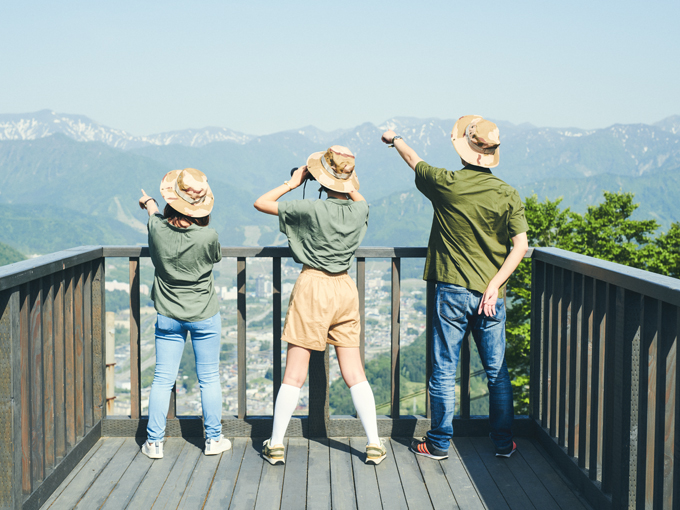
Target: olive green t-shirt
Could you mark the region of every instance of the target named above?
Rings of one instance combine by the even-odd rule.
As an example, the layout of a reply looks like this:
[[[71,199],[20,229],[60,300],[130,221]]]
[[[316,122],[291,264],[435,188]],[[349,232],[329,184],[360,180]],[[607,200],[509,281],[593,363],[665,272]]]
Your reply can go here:
[[[367,230],[369,207],[365,201],[357,201],[329,198],[325,200],[298,200],[278,202],[278,211],[280,231],[286,235],[295,261],[331,273],[340,273],[349,269],[355,252],[361,243]]]
[[[216,231],[211,228],[192,225],[187,228],[179,228],[172,225],[160,215],[151,215],[148,222],[148,241],[151,258],[155,268],[154,281],[151,296],[157,312],[168,317],[189,322],[197,322],[210,318],[219,312],[219,305],[215,291],[212,272],[213,264],[221,260],[221,249]]]
[[[424,280],[450,283],[483,293],[489,282],[499,270],[511,249],[511,238],[528,230],[523,204],[516,190],[492,174],[490,170],[479,167],[466,167],[456,172],[430,166],[422,160],[415,167],[415,186],[432,202],[434,212],[424,273]],[[503,296],[503,287],[499,292],[499,297]]]

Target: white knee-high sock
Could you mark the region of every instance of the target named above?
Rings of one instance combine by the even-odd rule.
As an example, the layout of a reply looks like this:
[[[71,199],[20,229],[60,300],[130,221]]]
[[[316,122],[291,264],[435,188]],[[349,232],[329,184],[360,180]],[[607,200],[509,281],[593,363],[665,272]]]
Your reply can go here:
[[[375,402],[372,390],[368,381],[364,381],[349,388],[353,402],[359,418],[365,430],[369,444],[380,444],[380,439],[378,434]]]
[[[274,412],[272,436],[270,442],[271,445],[275,445],[282,444],[291,417],[298,403],[300,388],[291,385],[281,384],[275,404]]]

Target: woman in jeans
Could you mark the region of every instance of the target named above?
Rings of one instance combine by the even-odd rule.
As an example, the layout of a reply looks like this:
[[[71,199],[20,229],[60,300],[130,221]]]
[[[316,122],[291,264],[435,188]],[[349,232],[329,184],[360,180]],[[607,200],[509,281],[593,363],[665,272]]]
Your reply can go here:
[[[221,260],[221,250],[216,231],[208,227],[214,198],[205,175],[197,169],[188,168],[169,172],[161,181],[160,192],[167,203],[161,216],[156,200],[144,194],[139,201],[140,207],[148,211],[148,241],[151,259],[155,268],[153,289],[151,295],[157,314],[155,333],[156,367],[149,400],[149,417],[146,440],[141,452],[153,459],[162,458],[166,421],[171,391],[175,382],[188,332],[191,336],[200,388],[206,439],[204,455],[216,455],[231,448],[231,442],[223,437],[221,422],[222,401],[219,374],[219,358],[221,323],[212,272],[213,264]]]

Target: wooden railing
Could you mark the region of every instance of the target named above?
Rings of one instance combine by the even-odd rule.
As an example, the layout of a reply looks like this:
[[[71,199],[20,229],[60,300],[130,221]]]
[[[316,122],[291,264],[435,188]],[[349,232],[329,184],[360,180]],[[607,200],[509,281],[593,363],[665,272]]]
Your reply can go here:
[[[272,258],[272,306],[273,400],[275,401],[280,385],[282,370],[281,361],[281,319],[282,259],[292,257],[288,247],[240,248],[223,247],[222,257],[236,259],[237,283],[237,321],[238,409],[236,417],[224,417],[225,432],[234,435],[265,435],[270,433],[271,417],[248,416],[246,397],[246,287],[248,259]],[[400,305],[401,289],[400,276],[402,259],[425,259],[426,248],[358,248],[356,255],[356,280],[358,289],[361,323],[360,351],[363,360],[365,349],[365,277],[366,259],[386,259],[390,261],[391,273],[391,318],[390,323],[391,391],[389,416],[379,418],[379,430],[382,435],[398,435],[423,434],[429,427],[429,396],[426,391],[426,416],[400,415]],[[130,358],[131,408],[130,419],[107,420],[104,425],[106,435],[130,435],[144,432],[144,421],[141,412],[140,282],[139,271],[141,258],[149,256],[148,247],[104,247],[104,257],[123,257],[129,259],[130,287]],[[324,352],[312,352],[309,373],[309,415],[290,427],[289,433],[317,437],[359,435],[364,432],[358,420],[346,417],[331,417],[329,409],[328,349]],[[488,421],[470,416],[470,340],[468,335],[464,342],[461,355],[460,382],[460,416],[455,420],[458,435],[474,435],[488,433]],[[176,392],[172,392],[168,419],[182,419],[182,423],[169,423],[169,434],[202,434],[200,419],[176,416]],[[431,312],[434,295],[434,284],[428,281],[426,294],[427,374],[429,379],[431,334]],[[519,431],[526,434],[528,423],[519,422]]]
[[[680,470],[677,463],[680,451],[680,441],[676,434],[680,408],[675,402],[680,382],[677,369],[677,351],[680,328],[680,280],[654,274],[556,249],[535,249],[533,254],[531,364],[531,407],[539,439],[596,508],[628,508],[667,509],[680,507]]]
[[[536,436],[596,508],[674,508],[680,506],[680,469],[675,469],[680,443],[675,436],[679,408],[675,402],[680,380],[675,365],[680,326],[680,281],[554,249],[533,250],[531,368],[531,418],[514,420],[516,435]],[[144,436],[146,422],[141,413],[140,362],[140,258],[149,255],[145,247],[86,247],[66,251],[0,268],[0,508],[39,508],[99,437],[114,435]],[[107,417],[105,383],[105,261],[111,257],[126,257],[130,268],[131,415],[124,417]],[[266,436],[271,431],[271,417],[248,416],[246,405],[246,275],[248,258],[271,258],[273,282],[273,374],[275,399],[281,377],[281,259],[291,256],[287,248],[223,248],[223,256],[237,259],[237,298],[238,415],[222,420],[227,436]],[[363,320],[367,258],[389,259],[391,264],[391,414],[379,419],[380,435],[422,434],[429,426],[429,408],[426,416],[404,416],[399,413],[400,272],[402,258],[424,258],[424,248],[360,248],[357,252],[356,276]],[[342,436],[363,434],[360,423],[353,417],[330,417],[328,410],[328,351],[315,354],[310,365],[310,416],[294,420],[288,433],[310,436]],[[455,420],[455,435],[479,435],[488,432],[488,420],[470,416],[470,347],[466,340],[458,372],[461,377],[460,417]],[[200,417],[174,417],[174,397],[168,420],[168,435],[200,436],[203,432]],[[427,311],[432,309],[434,286],[427,284]],[[431,315],[427,313],[427,332],[431,334]],[[361,333],[362,356],[366,341]]]
[[[38,508],[100,437],[102,419],[105,413],[103,345],[104,299],[104,260],[101,247],[86,247],[66,251],[0,268],[0,508]]]

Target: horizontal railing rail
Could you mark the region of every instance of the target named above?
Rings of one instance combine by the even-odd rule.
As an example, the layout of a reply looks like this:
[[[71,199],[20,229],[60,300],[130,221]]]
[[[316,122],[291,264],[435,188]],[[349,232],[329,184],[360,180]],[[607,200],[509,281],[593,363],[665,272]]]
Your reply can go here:
[[[680,381],[677,369],[677,345],[680,332],[680,280],[552,248],[534,249],[532,274],[531,353],[531,406],[541,440],[596,508],[677,508],[680,503],[680,469],[676,469],[680,444],[676,434],[680,408],[676,402]]]

